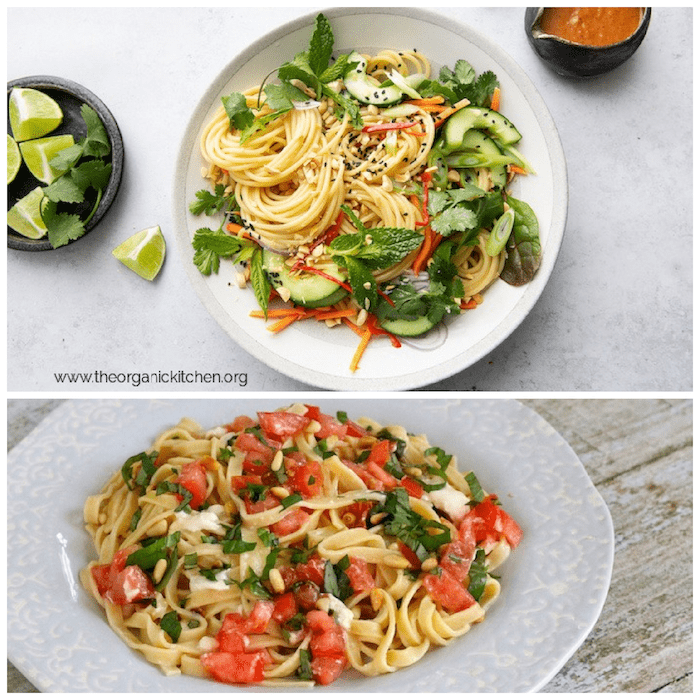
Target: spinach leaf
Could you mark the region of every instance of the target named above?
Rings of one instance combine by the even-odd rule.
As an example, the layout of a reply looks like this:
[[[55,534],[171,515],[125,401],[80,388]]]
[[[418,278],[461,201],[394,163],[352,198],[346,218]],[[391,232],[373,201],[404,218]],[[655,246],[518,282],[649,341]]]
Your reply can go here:
[[[515,219],[512,232],[506,246],[507,256],[501,277],[507,283],[514,286],[520,286],[532,280],[540,265],[542,252],[539,234],[539,226],[537,218],[531,207],[526,203],[509,196],[507,200],[508,205],[515,211]]]

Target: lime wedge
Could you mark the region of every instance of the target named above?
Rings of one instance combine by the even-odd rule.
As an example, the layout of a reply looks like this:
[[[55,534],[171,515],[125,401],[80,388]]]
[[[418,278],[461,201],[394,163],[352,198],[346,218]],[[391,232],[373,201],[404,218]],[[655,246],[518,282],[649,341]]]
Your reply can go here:
[[[23,236],[34,239],[39,239],[46,235],[47,229],[41,217],[40,208],[44,195],[41,187],[37,187],[24,197],[17,201],[13,207],[7,213],[7,220],[8,226]]]
[[[166,244],[159,225],[143,230],[135,234],[115,248],[112,252],[114,257],[146,280],[152,281],[160,271],[165,257]]]
[[[50,184],[65,171],[60,171],[50,166],[49,161],[62,150],[74,145],[74,137],[69,134],[67,135],[53,136],[21,142],[19,146],[25,162],[30,171],[39,181]]]
[[[7,133],[7,184],[13,182],[20,168],[22,160],[19,148],[14,139]]]
[[[10,123],[15,140],[19,142],[41,137],[51,132],[61,124],[63,117],[62,111],[58,104],[49,96],[37,90],[29,88],[12,88],[10,95],[8,108]]]

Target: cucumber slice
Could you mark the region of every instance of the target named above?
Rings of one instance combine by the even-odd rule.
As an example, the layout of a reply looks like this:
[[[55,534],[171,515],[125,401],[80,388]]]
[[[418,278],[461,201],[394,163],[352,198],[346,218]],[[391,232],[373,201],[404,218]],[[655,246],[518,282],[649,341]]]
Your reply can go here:
[[[504,144],[517,143],[521,138],[521,134],[505,116],[491,109],[468,106],[460,110],[450,117],[445,126],[445,135],[447,146],[454,149],[459,148],[466,133],[471,129],[485,129],[491,137]]]
[[[387,319],[381,323],[381,327],[394,335],[402,337],[413,337],[422,335],[432,329],[435,324],[426,316],[422,316],[411,320],[400,319],[392,320]]]
[[[312,273],[291,274],[289,267],[285,263],[285,256],[266,249],[263,249],[262,264],[272,286],[276,289],[283,287],[289,291],[291,301],[298,305],[310,308],[315,308],[335,304],[349,293],[342,286],[328,279]],[[331,265],[324,268],[328,275],[342,282],[346,281],[346,275],[335,265]]]
[[[378,81],[366,73],[367,62],[358,52],[351,52],[348,63],[358,63],[357,67],[349,71],[343,78],[345,87],[349,93],[359,101],[365,104],[372,104],[380,106],[393,104],[400,101],[402,96],[402,90],[395,85],[382,87]]]

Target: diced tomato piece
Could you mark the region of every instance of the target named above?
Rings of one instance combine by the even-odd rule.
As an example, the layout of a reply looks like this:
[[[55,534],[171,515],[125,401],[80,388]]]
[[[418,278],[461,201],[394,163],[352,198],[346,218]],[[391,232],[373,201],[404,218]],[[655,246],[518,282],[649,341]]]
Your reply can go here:
[[[308,520],[310,516],[309,512],[300,508],[298,508],[291,511],[279,521],[273,524],[270,528],[273,533],[280,537],[288,535],[299,530]]]
[[[312,610],[307,613],[306,618],[307,623],[311,630],[316,633],[322,633],[333,629],[336,624],[332,617],[326,612],[319,610]]]
[[[374,505],[373,501],[358,501],[348,506],[345,506],[341,511],[341,518],[348,528],[360,527],[367,528],[366,519],[368,514]]]
[[[321,685],[327,685],[333,682],[340,676],[346,665],[346,659],[338,657],[318,657],[311,660],[311,669],[314,679]]]
[[[458,581],[462,583],[468,574],[474,557],[475,548],[474,544],[470,544],[460,539],[456,539],[449,544],[445,549],[440,560],[440,567]]]
[[[412,550],[402,542],[399,542],[399,550],[402,555],[409,561],[411,569],[421,569],[421,562],[419,558],[413,550]]]
[[[236,439],[233,446],[238,450],[244,453],[243,471],[247,473],[258,475],[262,475],[268,472],[275,453],[273,447],[264,443],[251,433],[242,433]]]
[[[109,589],[110,584],[111,564],[95,565],[91,570],[92,575],[101,596],[104,596],[105,592]]]
[[[207,488],[206,469],[201,460],[184,464],[179,475],[174,481],[182,486],[193,495],[189,504],[191,508],[197,509],[203,504],[207,494]],[[176,493],[177,498],[182,501],[183,497]]]
[[[286,468],[288,479],[285,485],[292,490],[298,492],[305,498],[313,498],[321,493],[323,486],[323,480],[321,466],[318,462],[305,460],[303,464],[299,465],[287,464]]]
[[[104,597],[108,600],[118,605],[124,605],[146,599],[153,598],[155,595],[154,587],[150,579],[141,568],[135,565],[129,565],[116,575]]]
[[[408,476],[404,476],[400,481],[400,485],[406,490],[409,496],[416,498],[421,498],[424,494],[424,490],[422,486],[415,480]]]
[[[274,602],[274,609],[272,615],[272,619],[281,624],[285,623],[297,614],[298,608],[294,593],[292,592],[287,592],[276,598]]]
[[[522,538],[522,530],[515,520],[501,508],[493,503],[491,499],[485,499],[469,511],[460,525],[460,532],[470,528],[477,543],[497,541],[501,537],[505,537],[509,545],[513,548],[517,547]]]
[[[310,405],[308,404],[304,404],[307,410],[305,415],[312,420],[318,420],[318,418],[321,414],[319,407]]]
[[[366,462],[370,462],[375,464],[380,467],[383,467],[389,460],[391,456],[393,443],[388,440],[381,440],[373,446],[369,456],[366,460]]]
[[[204,667],[216,680],[226,683],[258,683],[264,679],[264,666],[269,656],[266,652],[261,651],[249,653],[234,653],[222,651],[217,651],[204,654],[200,657]]]
[[[231,481],[233,490],[237,493],[245,488],[250,484],[254,484],[261,485],[263,481],[259,475],[242,475],[240,476],[234,476]]]
[[[325,565],[322,559],[317,555],[312,555],[305,563],[299,564],[294,567],[288,566],[280,566],[279,570],[287,589],[299,582],[306,581],[310,581],[314,583],[319,587],[323,585],[324,581]]]
[[[334,622],[332,628],[322,632],[313,634],[310,644],[310,649],[313,657],[332,657],[345,658],[345,643],[344,632],[342,628]]]
[[[246,621],[245,617],[239,613],[229,613],[225,617],[221,627],[216,636],[219,646],[219,650],[226,652],[237,653],[241,653],[246,651],[248,644],[248,640],[244,630]]]
[[[341,423],[330,415],[320,414],[314,418],[320,425],[320,429],[316,431],[315,435],[317,439],[324,439],[333,435],[335,435],[342,439],[347,436],[348,430],[347,425]]]
[[[454,578],[447,572],[443,571],[440,575],[432,574],[427,574],[423,579],[423,584],[433,601],[440,604],[446,610],[452,612],[457,612],[468,608],[475,604],[475,600],[459,581]]]
[[[372,476],[380,482],[385,490],[392,490],[399,485],[399,481],[393,476],[380,466],[369,460],[366,464],[366,468],[370,475]]]
[[[311,423],[311,418],[305,415],[303,416],[286,412],[279,411],[277,412],[258,412],[258,419],[261,427],[266,434],[282,439],[296,435],[302,432]]]
[[[355,593],[359,593],[371,590],[375,587],[375,581],[368,564],[365,560],[357,557],[350,557],[349,560],[350,563],[345,572]]]
[[[368,431],[356,423],[350,420],[343,424],[347,427],[347,435],[350,437],[362,437],[368,435]]]
[[[249,493],[246,493],[244,497],[246,512],[250,514],[259,513],[276,507],[280,505],[280,501],[277,497],[266,491],[264,498],[262,500],[254,501],[251,498]]]
[[[271,619],[275,607],[273,602],[268,600],[258,600],[255,604],[245,623],[245,631],[249,633],[258,634],[264,633]]]
[[[257,425],[254,419],[247,416],[242,415],[235,418],[233,422],[228,424],[224,426],[227,432],[233,432],[238,433],[242,431]]]
[[[366,466],[357,464],[348,460],[342,459],[341,461],[356,474],[360,477],[360,478],[370,490],[383,490],[383,482],[368,472]]]

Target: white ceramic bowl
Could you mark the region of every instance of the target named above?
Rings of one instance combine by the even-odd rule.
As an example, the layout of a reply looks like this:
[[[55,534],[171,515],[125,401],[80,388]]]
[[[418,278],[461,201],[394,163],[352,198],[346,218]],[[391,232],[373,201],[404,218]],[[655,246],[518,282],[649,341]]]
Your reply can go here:
[[[518,178],[512,194],[528,202],[538,216],[543,247],[542,265],[531,283],[515,288],[499,280],[485,293],[482,306],[450,321],[449,325],[417,341],[406,340],[400,349],[393,348],[386,338],[373,339],[356,373],[350,373],[349,365],[359,339],[346,327],[330,329],[314,321],[295,324],[276,336],[267,331],[265,323],[248,315],[257,307],[252,290],[236,288],[233,265],[223,260],[218,275],[204,277],[193,264],[191,240],[197,227],[219,227],[220,218],[193,217],[187,207],[205,183],[201,176],[202,161],[198,143],[199,134],[224,95],[256,84],[298,52],[306,49],[313,30],[315,13],[281,26],[246,49],[218,74],[201,99],[189,123],[179,153],[174,186],[174,218],[179,248],[193,287],[208,311],[234,340],[255,357],[288,376],[317,387],[336,390],[408,390],[436,382],[469,367],[499,345],[525,319],[542,292],[554,266],[564,231],[568,198],[566,168],[562,147],[553,121],[539,93],[516,63],[493,42],[446,16],[412,8],[340,8],[324,12],[333,26],[336,50],[395,48],[418,48],[430,58],[435,74],[443,64],[452,67],[460,57],[470,62],[479,73],[492,69],[500,80],[502,92],[501,108],[523,134],[519,148],[537,170],[537,175]]]

